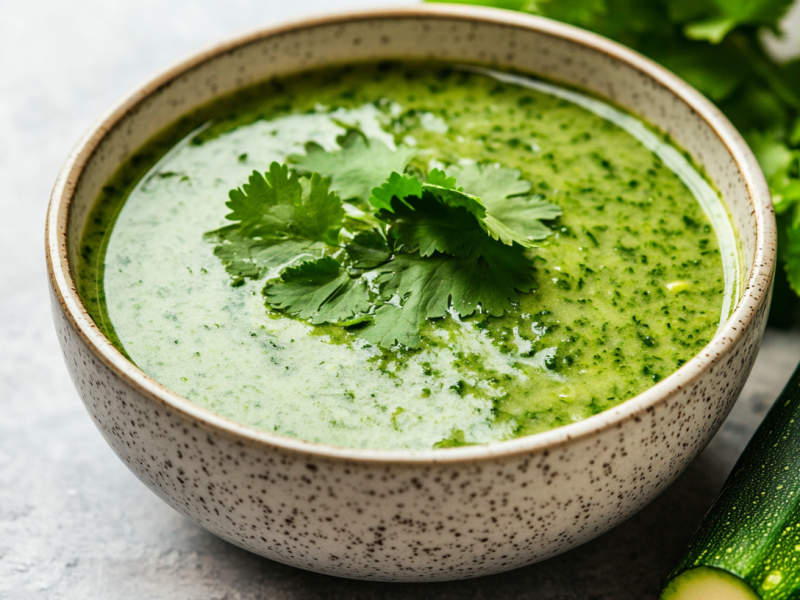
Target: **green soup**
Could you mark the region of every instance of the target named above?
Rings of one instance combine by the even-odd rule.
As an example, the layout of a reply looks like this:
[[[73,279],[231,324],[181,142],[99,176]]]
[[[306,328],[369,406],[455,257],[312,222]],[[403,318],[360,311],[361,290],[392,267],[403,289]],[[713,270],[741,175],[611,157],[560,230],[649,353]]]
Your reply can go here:
[[[465,68],[401,63],[359,66],[309,73],[252,87],[185,116],[137,152],[106,185],[86,226],[77,273],[79,291],[95,321],[130,359],[146,373],[194,403],[240,423],[292,437],[342,446],[391,449],[417,449],[492,442],[532,434],[587,418],[639,394],[681,366],[706,345],[729,314],[737,291],[738,265],[733,230],[717,194],[679,151],[635,118],[597,99],[529,78]],[[233,282],[203,233],[225,225],[227,191],[242,185],[253,170],[263,171],[313,142],[333,151],[346,128],[353,126],[393,148],[400,143],[418,149],[411,165],[421,170],[473,161],[518,169],[540,197],[561,207],[563,216],[547,223],[552,233],[532,250],[536,290],[526,294],[503,316],[447,317],[425,323],[419,349],[380,348],[337,325],[314,325],[265,306],[262,290],[268,278]]]

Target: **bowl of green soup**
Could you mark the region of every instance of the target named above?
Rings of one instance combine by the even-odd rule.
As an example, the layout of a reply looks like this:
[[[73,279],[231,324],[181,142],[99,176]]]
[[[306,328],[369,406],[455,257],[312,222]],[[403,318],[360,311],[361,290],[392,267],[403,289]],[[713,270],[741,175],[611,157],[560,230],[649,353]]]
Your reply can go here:
[[[663,68],[604,38],[548,20],[490,9],[429,6],[338,15],[257,31],[203,51],[154,77],[108,111],[76,146],[57,180],[48,212],[46,242],[55,323],[70,372],[86,408],[112,449],[145,484],[175,509],[235,545],[288,565],[344,577],[391,581],[451,580],[501,572],[548,558],[598,536],[641,509],[675,479],[717,431],[741,391],[760,345],[769,305],[777,239],[769,193],[753,155],[727,120],[702,96]]]

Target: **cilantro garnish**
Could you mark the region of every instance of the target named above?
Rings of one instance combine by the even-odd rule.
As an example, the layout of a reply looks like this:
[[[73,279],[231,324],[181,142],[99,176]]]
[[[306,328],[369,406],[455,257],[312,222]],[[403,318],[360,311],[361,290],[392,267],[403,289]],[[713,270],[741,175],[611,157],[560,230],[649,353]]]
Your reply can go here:
[[[465,165],[455,165],[448,168],[448,174],[471,193],[481,198],[484,205],[491,208],[511,196],[516,196],[528,193],[532,186],[530,182],[521,178],[520,171],[516,169],[504,168],[497,165],[489,165],[472,163]]]
[[[535,288],[530,250],[533,239],[542,239],[550,231],[540,219],[556,219],[561,213],[559,207],[525,195],[532,186],[516,170],[482,165],[453,166],[449,174],[434,168],[424,180],[403,171],[414,151],[402,147],[395,150],[350,131],[336,153],[313,149],[304,157],[293,157],[295,169],[274,162],[263,176],[256,171],[243,187],[230,192],[228,219],[235,223],[205,235],[217,244],[215,251],[237,284],[277,271],[262,289],[268,306],[314,324],[329,323],[346,327],[366,323],[354,334],[386,349],[399,344],[413,349],[420,345],[420,330],[426,320],[442,318],[451,312],[465,318],[479,311],[501,317],[522,294]],[[339,194],[376,210],[373,215],[351,207],[346,215]],[[458,186],[459,177],[487,200]],[[308,173],[311,166],[322,169],[329,179],[316,172]]]
[[[513,223],[515,231],[532,240],[542,240],[550,234],[550,230],[541,221],[555,219],[562,213],[557,205],[546,202],[541,195],[527,196],[532,186],[528,181],[521,179],[519,171],[494,165],[471,164],[464,166],[454,166],[449,168],[449,173],[455,177],[461,185],[479,197],[492,217],[507,223]],[[524,195],[524,201],[508,202],[507,198]]]
[[[360,232],[353,238],[352,242],[346,245],[345,249],[354,268],[359,269],[372,269],[387,262],[391,258],[392,253],[383,234],[376,230]]]
[[[417,177],[401,175],[395,171],[392,171],[388,179],[381,185],[372,189],[369,201],[376,209],[382,209],[393,212],[392,203],[392,199],[396,198],[403,202],[406,197],[413,196],[421,197],[422,191],[422,183]]]
[[[306,145],[306,155],[289,155],[289,161],[298,173],[318,173],[332,179],[332,189],[346,200],[354,198],[367,199],[374,187],[381,185],[391,172],[403,172],[417,150],[401,145],[394,151],[381,141],[367,138],[362,132],[351,128],[346,134],[338,139],[341,149],[335,152],[326,151],[319,145],[312,143]]]
[[[213,253],[220,259],[236,285],[244,284],[246,278],[259,279],[271,270],[288,264],[314,259],[321,256],[324,246],[305,240],[279,239],[254,239],[241,234],[239,225],[231,225],[205,234],[205,239],[217,244]]]
[[[315,174],[308,178],[301,177],[284,166],[273,162],[268,173],[262,174],[254,171],[242,188],[230,191],[227,206],[232,210],[225,218],[238,223],[205,234],[206,239],[217,243],[214,253],[221,259],[227,270],[239,283],[244,278],[259,278],[272,269],[299,259],[310,259],[320,255],[324,246],[337,246],[344,215],[341,200],[336,193],[329,191],[330,180]]]
[[[329,190],[331,181],[315,173],[309,178],[301,178],[297,173],[289,171],[288,167],[274,162],[263,176],[255,170],[241,189],[231,190],[227,204],[232,212],[225,217],[229,220],[239,222],[240,232],[247,237],[284,239],[296,238],[336,245],[344,214],[340,198]]]
[[[778,255],[786,274],[786,281],[777,281],[770,320],[779,323],[797,311],[786,305],[781,288],[788,284],[800,296],[800,57],[782,62],[771,57],[763,42],[765,32],[780,32],[780,21],[794,0],[470,0],[470,4],[481,4],[533,13],[589,29],[616,40],[654,59],[679,75],[715,102],[747,139],[766,175],[773,196],[779,227]],[[481,194],[484,190],[470,187],[470,182],[455,170],[449,170],[466,189],[481,197],[491,213],[489,197]],[[519,226],[517,215],[506,214],[507,220]],[[428,0],[442,2],[462,0]]]
[[[364,280],[352,278],[346,269],[336,260],[330,257],[324,257],[311,262],[306,262],[298,266],[289,268],[284,271],[279,282],[266,287],[264,293],[268,303],[275,308],[297,316],[302,319],[311,319],[312,323],[317,324],[326,322],[337,323],[351,320],[356,314],[368,312],[370,305],[368,293]]]

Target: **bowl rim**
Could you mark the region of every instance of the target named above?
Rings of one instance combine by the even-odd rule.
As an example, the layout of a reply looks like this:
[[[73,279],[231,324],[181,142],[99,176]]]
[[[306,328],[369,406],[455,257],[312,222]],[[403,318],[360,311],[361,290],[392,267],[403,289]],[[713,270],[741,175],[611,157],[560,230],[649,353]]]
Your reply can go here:
[[[769,189],[753,153],[726,117],[705,97],[671,72],[636,52],[597,34],[541,17],[500,9],[459,5],[420,5],[416,6],[349,11],[295,20],[241,34],[203,48],[172,64],[134,88],[103,113],[76,144],[56,178],[47,212],[45,236],[46,263],[52,293],[69,323],[104,366],[140,393],[189,419],[201,427],[246,443],[321,459],[416,465],[490,461],[497,458],[552,450],[610,428],[618,428],[631,419],[639,420],[692,382],[715,363],[722,362],[748,328],[760,308],[769,299],[775,262],[776,227]],[[755,254],[749,279],[743,282],[743,292],[727,321],[700,352],[670,375],[638,395],[610,409],[574,423],[532,435],[486,444],[447,449],[389,450],[342,447],[292,438],[240,424],[192,403],[148,376],[114,347],[94,323],[79,298],[68,261],[67,226],[71,202],[81,174],[105,135],[141,102],[175,78],[219,56],[271,36],[337,24],[394,18],[447,19],[534,31],[590,48],[631,66],[673,93],[699,115],[728,149],[746,185],[755,224]]]

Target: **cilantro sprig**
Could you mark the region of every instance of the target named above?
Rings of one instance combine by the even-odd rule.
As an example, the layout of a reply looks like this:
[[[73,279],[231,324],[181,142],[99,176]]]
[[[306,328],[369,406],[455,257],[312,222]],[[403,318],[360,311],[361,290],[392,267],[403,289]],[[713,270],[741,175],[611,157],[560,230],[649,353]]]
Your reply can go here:
[[[330,190],[330,180],[315,174],[308,178],[301,177],[286,166],[273,163],[265,174],[254,171],[242,188],[230,191],[227,205],[232,211],[225,217],[237,224],[206,233],[206,239],[218,243],[213,253],[220,258],[237,285],[243,283],[246,278],[259,279],[272,269],[298,259],[311,259],[319,256],[326,246],[336,245],[344,220],[344,211],[340,197]]]
[[[555,219],[562,214],[559,207],[527,194],[532,187],[517,170],[489,165],[470,164],[448,167],[449,173],[435,168],[424,177],[404,172],[414,151],[403,147],[393,150],[379,142],[351,132],[343,139],[340,151],[328,152],[311,147],[307,155],[291,157],[293,167],[272,162],[267,173],[254,172],[245,185],[230,192],[227,219],[234,223],[205,235],[217,245],[214,250],[237,286],[247,279],[268,279],[263,291],[267,306],[315,324],[329,323],[345,327],[361,324],[354,334],[385,349],[397,345],[419,348],[421,328],[427,320],[442,318],[452,313],[465,318],[479,311],[501,317],[524,294],[535,288],[530,249],[551,231],[541,220]],[[342,198],[373,210],[347,214]],[[480,197],[457,184],[463,180]]]
[[[784,321],[791,312],[781,297],[781,288],[788,285],[800,296],[800,57],[784,62],[777,61],[766,51],[763,39],[765,32],[779,33],[781,19],[795,0],[428,0],[486,5],[538,14],[591,30],[618,41],[656,60],[686,80],[719,106],[750,144],[767,178],[772,194],[779,225],[778,253],[787,278],[777,282],[772,304],[771,322]]]
[[[313,142],[306,145],[306,154],[288,156],[296,172],[308,174],[317,173],[332,179],[333,189],[344,199],[367,198],[374,187],[380,185],[389,173],[396,172],[402,173],[417,150],[401,144],[395,151],[378,139],[368,139],[359,129],[349,128],[346,134],[338,139],[341,149],[335,152],[329,152]]]

